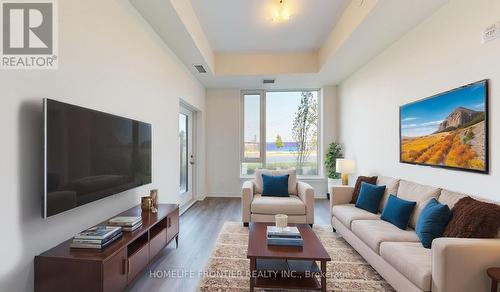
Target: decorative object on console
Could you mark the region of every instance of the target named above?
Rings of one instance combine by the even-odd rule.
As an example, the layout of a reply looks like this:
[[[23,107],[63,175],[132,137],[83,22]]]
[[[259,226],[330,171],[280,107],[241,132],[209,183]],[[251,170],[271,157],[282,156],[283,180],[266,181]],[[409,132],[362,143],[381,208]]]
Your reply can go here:
[[[409,201],[401,199],[391,194],[381,215],[381,219],[390,223],[401,229],[406,230],[412,213],[416,205],[416,202]]]
[[[422,244],[426,248],[431,248],[431,244],[434,239],[442,236],[447,225],[451,218],[452,213],[448,206],[440,203],[433,197],[426,205],[420,214],[419,218],[418,218],[415,230]]]
[[[358,176],[354,187],[353,194],[351,201],[352,204],[355,204],[357,201],[359,194],[362,182],[365,182],[374,185],[376,184],[378,177],[376,176],[369,177],[365,176]]]
[[[358,198],[355,205],[357,207],[363,209],[372,213],[377,214],[379,208],[380,202],[384,194],[386,187],[385,185],[379,186],[370,184],[362,181]]]
[[[289,176],[288,174],[284,175],[272,175],[262,174],[262,179],[263,185],[262,196],[288,197],[289,197],[288,184]]]
[[[336,172],[341,173],[342,179],[342,184],[344,185],[348,185],[348,182],[349,174],[353,173],[355,169],[355,164],[354,160],[351,160],[342,158],[336,160]]]
[[[278,214],[276,215],[275,216],[275,224],[277,228],[279,228],[283,229],[287,227],[288,216],[285,214]]]
[[[500,226],[500,205],[479,201],[469,197],[464,197],[458,201],[452,209],[452,217],[443,234],[444,237],[477,238],[493,238],[497,236]]]
[[[489,173],[488,126],[488,80],[484,80],[461,87],[418,101],[404,105],[400,107],[400,162],[414,164],[485,173]]]
[[[142,211],[147,212],[151,211],[152,204],[152,200],[150,196],[145,196],[141,198],[141,207]]]
[[[150,196],[152,200],[152,212],[155,213],[157,212],[158,202],[158,190],[156,189],[154,189],[150,191]]]
[[[142,217],[140,216],[119,216],[113,218],[108,221],[108,224],[112,226],[118,226],[122,227],[122,230],[125,231],[130,232],[135,230],[142,226]]]

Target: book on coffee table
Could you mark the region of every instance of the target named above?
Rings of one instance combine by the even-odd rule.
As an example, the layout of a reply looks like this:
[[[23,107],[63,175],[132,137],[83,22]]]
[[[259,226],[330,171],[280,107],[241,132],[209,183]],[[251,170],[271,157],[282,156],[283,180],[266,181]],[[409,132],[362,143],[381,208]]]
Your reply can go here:
[[[294,246],[299,247],[303,246],[303,239],[301,238],[277,238],[267,237],[267,243],[268,245],[285,246]]]
[[[301,235],[297,227],[293,226],[291,227],[279,228],[275,226],[267,226],[267,234],[269,238],[269,236],[278,237],[300,237]]]

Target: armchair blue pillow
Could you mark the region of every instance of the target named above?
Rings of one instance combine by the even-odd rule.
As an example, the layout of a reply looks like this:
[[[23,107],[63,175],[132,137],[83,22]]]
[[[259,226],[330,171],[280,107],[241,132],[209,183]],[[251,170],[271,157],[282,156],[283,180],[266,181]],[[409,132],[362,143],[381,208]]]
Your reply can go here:
[[[357,207],[376,214],[378,213],[378,209],[386,188],[386,186],[379,186],[363,182],[362,181],[361,185],[360,190],[355,206]]]
[[[416,202],[409,201],[401,199],[391,194],[388,199],[381,216],[381,219],[390,223],[391,223],[401,229],[405,230],[407,227],[412,213],[415,207]]]
[[[416,228],[416,232],[422,244],[426,248],[430,248],[433,240],[434,239],[442,236],[447,225],[451,219],[452,213],[448,206],[440,203],[433,197],[426,205],[422,211],[417,221]]]
[[[262,196],[286,197],[289,197],[288,188],[288,184],[289,176],[288,174],[284,175],[274,176],[270,175],[262,174],[262,178],[263,186]]]

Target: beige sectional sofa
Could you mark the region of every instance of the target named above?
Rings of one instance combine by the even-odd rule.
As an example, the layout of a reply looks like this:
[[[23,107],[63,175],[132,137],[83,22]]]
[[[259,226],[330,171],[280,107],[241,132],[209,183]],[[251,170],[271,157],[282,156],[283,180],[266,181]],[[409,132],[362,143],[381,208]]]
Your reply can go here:
[[[407,230],[402,230],[392,224],[380,219],[380,214],[374,214],[356,207],[350,203],[354,187],[344,186],[334,186],[329,189],[331,196],[330,201],[331,221],[333,228],[375,268],[397,291],[425,291],[456,292],[489,291],[490,285],[486,272],[487,267],[500,266],[500,238],[488,239],[438,238],[433,241],[431,249],[427,249],[422,246],[414,230],[418,218],[422,209],[431,198],[435,198],[440,202],[452,208],[457,201],[466,195],[447,190],[389,177],[378,177],[377,185],[386,185],[386,191],[379,208],[381,212],[390,193],[403,199],[417,202]]]
[[[278,171],[268,170],[257,170],[255,180],[248,181],[244,182],[242,189],[242,220],[245,226],[250,222],[275,222],[275,214],[284,214],[288,215],[288,222],[293,223],[304,223],[312,225],[314,222],[314,190],[308,183],[297,181],[296,170],[282,170]],[[289,174],[289,197],[278,197],[262,196],[262,173],[272,175],[278,175]]]

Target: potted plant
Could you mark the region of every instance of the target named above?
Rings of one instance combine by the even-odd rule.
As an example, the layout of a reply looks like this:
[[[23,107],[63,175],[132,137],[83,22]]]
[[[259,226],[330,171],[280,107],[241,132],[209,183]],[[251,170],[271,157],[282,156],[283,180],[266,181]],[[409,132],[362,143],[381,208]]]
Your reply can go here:
[[[331,184],[340,184],[340,182],[341,174],[336,172],[336,159],[341,158],[343,158],[342,149],[341,145],[335,142],[331,142],[333,143],[330,143],[326,154],[325,163],[326,172],[328,179],[329,186]]]

